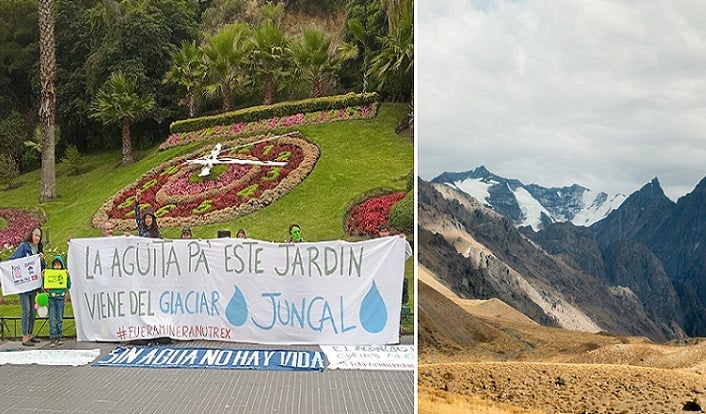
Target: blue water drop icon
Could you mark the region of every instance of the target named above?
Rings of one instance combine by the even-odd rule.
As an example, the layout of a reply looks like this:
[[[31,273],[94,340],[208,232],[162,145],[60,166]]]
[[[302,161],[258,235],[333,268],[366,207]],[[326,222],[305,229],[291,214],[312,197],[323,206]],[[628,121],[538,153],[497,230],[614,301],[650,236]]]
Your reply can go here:
[[[226,318],[232,325],[237,327],[241,326],[246,322],[248,315],[247,303],[241,290],[235,285],[235,291],[226,308]]]
[[[374,281],[373,282],[372,286],[361,302],[360,312],[359,316],[362,327],[369,333],[378,333],[383,330],[386,324],[388,316],[386,305]]]

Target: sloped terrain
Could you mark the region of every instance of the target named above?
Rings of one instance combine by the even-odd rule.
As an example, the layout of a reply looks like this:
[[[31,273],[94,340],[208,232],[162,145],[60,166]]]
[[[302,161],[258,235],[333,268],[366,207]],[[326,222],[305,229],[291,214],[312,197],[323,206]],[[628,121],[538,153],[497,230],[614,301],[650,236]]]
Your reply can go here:
[[[540,326],[497,299],[481,301],[461,299],[443,285],[427,269],[419,267],[419,365],[420,413],[455,412],[448,407],[463,406],[463,412],[624,413],[673,413],[685,410],[700,411],[706,401],[706,342],[694,338],[687,343],[656,344],[642,337],[622,337]]]

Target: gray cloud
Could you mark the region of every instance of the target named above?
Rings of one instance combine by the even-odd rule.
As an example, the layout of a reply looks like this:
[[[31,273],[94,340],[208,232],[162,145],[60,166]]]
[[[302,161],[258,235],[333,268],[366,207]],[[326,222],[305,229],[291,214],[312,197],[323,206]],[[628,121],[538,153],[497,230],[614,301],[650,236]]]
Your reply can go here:
[[[706,24],[706,4],[696,1],[601,1],[589,0],[483,1],[439,0],[419,3],[415,53],[417,64],[417,116],[419,174],[428,180],[445,171],[463,171],[482,165],[500,175],[547,186],[578,184],[600,191],[630,193],[658,176],[667,195],[674,199],[691,190],[706,174]]]

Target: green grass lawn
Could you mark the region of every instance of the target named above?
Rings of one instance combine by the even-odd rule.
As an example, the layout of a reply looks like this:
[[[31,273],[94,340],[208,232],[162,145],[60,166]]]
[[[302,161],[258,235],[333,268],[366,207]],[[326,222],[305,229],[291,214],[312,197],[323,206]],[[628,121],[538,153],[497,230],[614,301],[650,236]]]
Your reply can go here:
[[[347,121],[301,127],[299,132],[321,148],[321,157],[309,177],[278,201],[256,212],[228,222],[192,227],[194,238],[214,238],[218,230],[227,229],[234,235],[238,228],[246,228],[250,238],[272,241],[283,241],[288,238],[287,229],[292,222],[302,226],[302,236],[308,241],[350,239],[345,233],[343,220],[347,207],[364,194],[379,188],[405,192],[406,177],[414,168],[414,153],[412,140],[394,133],[394,127],[405,114],[407,107],[403,104],[382,104],[376,119]],[[49,238],[48,246],[66,253],[68,237],[92,237],[101,235],[100,230],[91,227],[91,219],[103,202],[143,174],[161,163],[199,148],[203,143],[160,151],[156,147],[135,154],[138,162],[126,167],[120,167],[121,155],[120,150],[84,155],[85,173],[78,175],[69,175],[65,166],[57,163],[57,200],[38,206],[40,191],[40,170],[20,176],[21,187],[0,191],[0,208],[42,209],[49,219],[42,227]],[[5,299],[10,304],[0,305],[0,317],[16,317],[20,315],[19,306],[11,295]],[[405,267],[405,275],[410,285],[410,304],[414,310],[413,260],[409,259]],[[165,238],[179,238],[180,228],[161,228]],[[72,324],[65,323],[65,334],[76,334]],[[412,321],[406,321],[402,329],[410,332],[413,328]],[[70,304],[66,308],[66,316],[73,315]],[[120,140],[119,131],[116,127],[115,140]]]

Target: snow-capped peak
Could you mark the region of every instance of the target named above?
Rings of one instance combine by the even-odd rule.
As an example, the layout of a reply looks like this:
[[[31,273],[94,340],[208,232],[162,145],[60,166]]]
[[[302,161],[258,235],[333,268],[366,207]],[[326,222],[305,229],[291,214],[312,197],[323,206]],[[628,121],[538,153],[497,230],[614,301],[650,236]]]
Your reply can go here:
[[[604,218],[613,210],[618,208],[626,198],[624,194],[609,195],[603,192],[597,193],[579,185],[557,188],[548,188],[535,184],[526,185],[518,180],[499,177],[482,166],[471,171],[456,173],[444,173],[431,181],[435,183],[443,183],[470,195],[489,207],[508,217],[516,227],[529,226],[536,231],[551,223],[569,221],[576,225],[588,226]]]

